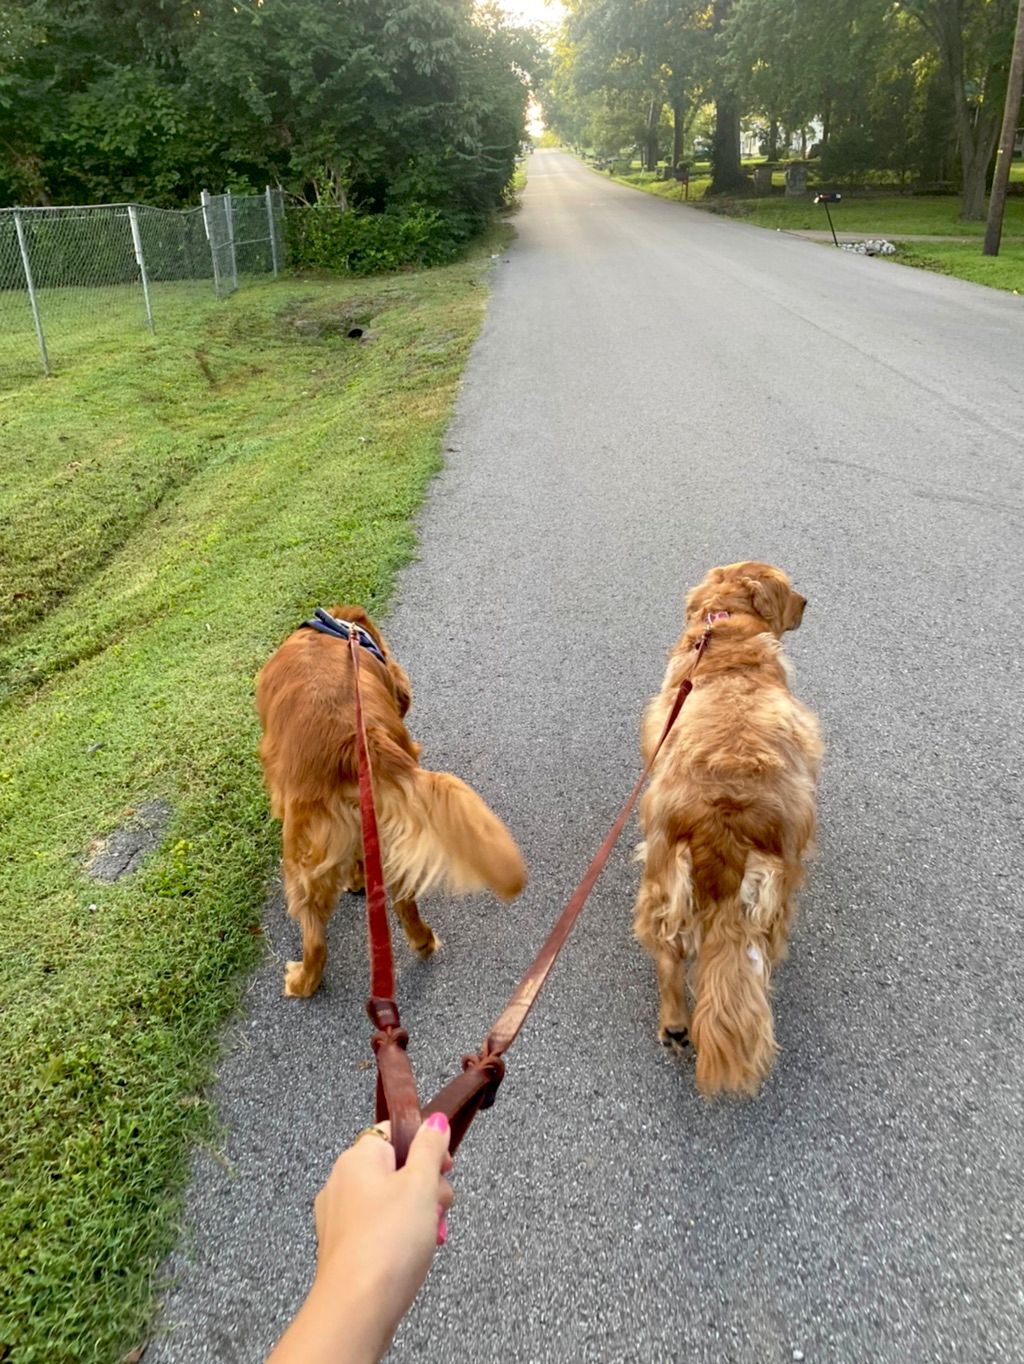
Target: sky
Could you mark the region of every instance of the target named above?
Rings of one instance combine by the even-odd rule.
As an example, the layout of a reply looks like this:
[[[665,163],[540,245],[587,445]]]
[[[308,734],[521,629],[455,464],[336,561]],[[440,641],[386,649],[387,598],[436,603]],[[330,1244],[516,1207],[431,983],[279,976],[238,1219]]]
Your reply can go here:
[[[544,0],[498,0],[499,4],[513,19],[530,23],[557,24],[564,18],[565,12],[560,0],[550,0],[550,4]],[[535,103],[531,103],[527,122],[528,130],[534,137],[539,136],[543,128],[541,111]]]
[[[558,0],[546,5],[545,0],[499,0],[500,6],[513,17],[527,22],[558,23],[563,16],[564,12]]]

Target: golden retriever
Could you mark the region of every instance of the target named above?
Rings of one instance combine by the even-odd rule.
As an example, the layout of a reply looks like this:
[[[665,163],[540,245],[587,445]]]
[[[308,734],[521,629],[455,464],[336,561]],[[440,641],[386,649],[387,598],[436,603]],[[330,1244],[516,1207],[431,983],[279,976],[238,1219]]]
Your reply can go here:
[[[362,854],[352,663],[346,641],[301,627],[290,636],[264,666],[257,679],[256,700],[263,731],[260,753],[274,816],[283,821],[283,865],[288,913],[302,926],[303,960],[286,964],[284,994],[307,998],[318,988],[326,958],[325,928],[341,891],[363,889]],[[410,682],[366,612],[359,606],[335,605],[329,615],[363,629],[377,649],[364,648],[360,656],[360,690],[378,816],[384,873],[395,911],[411,946],[425,959],[441,944],[419,914],[416,899],[441,884],[456,895],[487,888],[504,901],[515,899],[527,882],[523,859],[508,829],[473,790],[453,775],[422,770],[418,762],[420,746],[412,741],[402,719],[411,706]]]
[[[706,1097],[725,1091],[756,1092],[771,1069],[777,1049],[768,994],[772,969],[785,953],[794,902],[814,836],[817,778],[823,749],[816,717],[790,693],[780,636],[800,626],[806,602],[781,570],[765,563],[743,562],[713,569],[687,597],[685,630],[671,655],[661,690],[645,711],[641,740],[646,761],[654,749],[681,681],[692,676],[693,688],[658,759],[641,807],[643,878],[635,906],[635,934],[655,961],[660,994],[659,1039],[678,1051],[691,1039],[696,1050],[696,1085]],[[696,648],[706,629],[711,630],[707,647],[697,661]]]

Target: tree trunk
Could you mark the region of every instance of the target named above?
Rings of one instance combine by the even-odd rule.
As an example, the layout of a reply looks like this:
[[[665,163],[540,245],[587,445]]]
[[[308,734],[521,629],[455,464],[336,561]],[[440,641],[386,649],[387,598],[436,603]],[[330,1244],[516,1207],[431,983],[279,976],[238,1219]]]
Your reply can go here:
[[[715,129],[712,144],[712,181],[706,193],[710,195],[750,192],[751,184],[742,171],[740,159],[740,115],[737,97],[727,88],[721,69],[715,78],[718,88],[715,95],[716,113]],[[712,32],[716,35],[720,33],[732,7],[733,0],[714,0],[712,11]]]
[[[645,134],[644,158],[646,163],[644,169],[654,172],[657,168],[658,160],[658,125],[660,121],[662,106],[661,101],[652,98],[649,108],[647,124]]]
[[[315,194],[317,203],[328,203],[344,211],[348,211],[349,205],[345,184],[340,171],[335,166],[327,164],[325,179],[314,181]]]
[[[960,134],[960,143],[962,178],[960,219],[965,220],[979,220],[985,218],[985,205],[986,187],[989,166],[998,136],[998,125],[991,109],[982,109],[979,114],[975,126]]]
[[[716,120],[712,148],[712,180],[707,192],[710,195],[743,193],[750,191],[750,182],[743,172],[740,160],[740,118],[737,100],[733,95],[721,95],[716,102]]]
[[[683,158],[685,127],[685,108],[683,100],[674,100],[672,105],[673,113],[673,142],[672,165],[677,166]]]
[[[779,125],[777,120],[771,119],[769,127],[767,150],[767,160],[774,163],[778,158],[779,132]]]
[[[965,220],[979,220],[983,218],[987,172],[998,134],[998,116],[993,116],[991,105],[982,106],[974,119],[966,96],[964,66],[963,35],[959,20],[959,6],[943,10],[940,38],[943,59],[954,102],[955,124],[959,146],[962,179],[960,219]]]
[[[998,256],[1001,238],[1006,195],[1024,83],[1024,0],[1019,0],[1014,43],[1006,97],[998,158],[994,176],[983,250],[985,256]]]

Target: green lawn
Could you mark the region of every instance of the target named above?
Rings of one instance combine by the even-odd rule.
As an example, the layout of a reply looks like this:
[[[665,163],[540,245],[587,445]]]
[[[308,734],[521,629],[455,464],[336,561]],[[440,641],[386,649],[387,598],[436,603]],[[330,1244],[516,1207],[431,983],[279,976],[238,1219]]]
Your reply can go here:
[[[963,222],[958,219],[959,201],[953,196],[862,196],[844,195],[842,202],[830,208],[837,232],[895,238],[908,234],[956,236],[983,236],[984,222]],[[767,228],[829,230],[824,208],[813,203],[813,193],[805,200],[788,200],[782,197],[757,199],[705,201],[698,206],[734,216]],[[1014,197],[1007,201],[1004,229],[1005,234],[1024,236],[1024,198]]]
[[[1003,245],[997,257],[985,257],[974,243],[922,243],[899,243],[899,255],[893,259],[899,262],[958,277],[970,281],[1024,295],[1024,244],[1019,243]]]
[[[830,209],[838,233],[894,237],[905,235],[984,236],[985,223],[959,221],[959,201],[956,197],[871,194],[844,194],[842,201]],[[779,195],[750,199],[704,198],[710,179],[708,163],[697,163],[690,169],[689,202],[702,209],[742,219],[767,228],[829,231],[825,208],[814,203],[814,189],[802,200],[791,200]],[[676,202],[682,198],[679,184],[660,180],[653,174],[634,168],[629,174],[611,177],[621,183]],[[1024,197],[1013,196],[1007,200],[1003,234],[1024,237]],[[774,181],[778,188],[783,184],[782,172],[775,172]]]
[[[0,393],[0,1064],[0,1355],[5,1364],[111,1364],[143,1339],[152,1302],[152,1271],[170,1245],[190,1144],[211,1134],[204,1093],[221,1023],[260,951],[260,918],[279,845],[259,781],[253,675],[283,636],[320,603],[349,599],[382,610],[397,570],[414,551],[411,517],[434,470],[461,369],[484,312],[485,260],[499,246],[493,236],[473,259],[446,269],[376,279],[255,283],[222,304],[190,287],[163,286],[153,339],[104,298],[83,311],[85,331],[66,326],[54,378],[34,377],[31,350],[9,353]],[[95,883],[82,868],[91,846],[141,801],[168,800],[174,813],[164,844],[136,874],[113,886]],[[359,344],[344,335],[356,323],[368,333]]]
[[[35,290],[52,372],[88,357],[98,344],[108,348],[142,336],[147,331],[144,294],[140,283],[107,287],[49,287]],[[0,403],[8,404],[19,381],[28,381],[42,373],[40,353],[29,297],[24,288],[0,291]],[[208,307],[213,291],[210,282],[154,283],[149,286],[157,333],[169,326],[175,329],[193,305],[201,309]]]
[[[683,189],[676,181],[658,180],[655,174],[635,169],[627,175],[616,175],[611,177],[619,183],[638,189],[669,200],[685,202]],[[697,163],[691,170],[688,191],[688,201],[692,203],[703,196],[710,182],[710,170],[705,163]]]

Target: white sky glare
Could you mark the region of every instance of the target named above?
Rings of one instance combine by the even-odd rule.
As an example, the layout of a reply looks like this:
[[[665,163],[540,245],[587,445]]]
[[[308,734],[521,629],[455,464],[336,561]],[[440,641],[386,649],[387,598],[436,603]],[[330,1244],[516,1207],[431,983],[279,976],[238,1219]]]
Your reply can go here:
[[[499,7],[505,11],[514,21],[523,23],[556,26],[565,18],[564,6],[557,0],[550,0],[550,4],[542,0],[498,0]],[[533,137],[539,136],[543,129],[543,124],[541,110],[535,102],[531,101],[527,121],[528,130]]]
[[[500,7],[515,19],[531,23],[558,24],[564,16],[564,9],[558,0],[553,0],[549,5],[543,0],[499,0]]]

